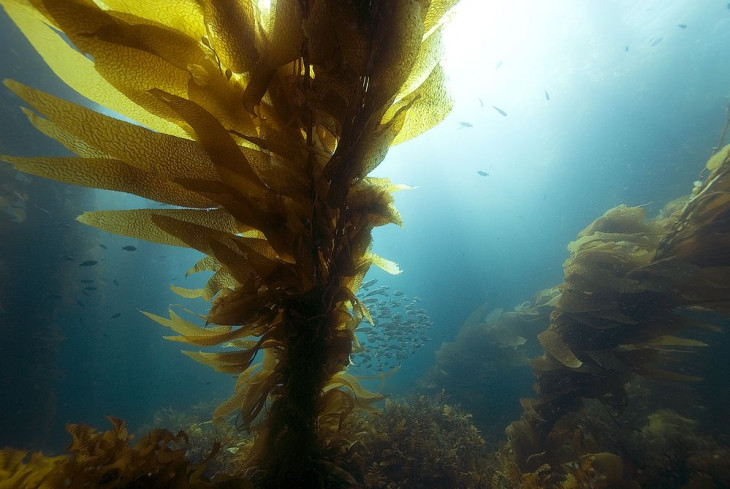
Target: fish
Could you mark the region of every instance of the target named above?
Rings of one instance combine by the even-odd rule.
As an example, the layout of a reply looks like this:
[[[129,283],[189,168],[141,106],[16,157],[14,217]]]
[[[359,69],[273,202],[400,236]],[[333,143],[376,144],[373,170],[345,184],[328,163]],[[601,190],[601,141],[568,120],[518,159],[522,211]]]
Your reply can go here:
[[[478,175],[485,177],[489,176],[489,173],[485,171],[479,170],[477,172]]]
[[[36,208],[47,215],[52,216],[51,212],[50,212],[46,209],[35,204],[32,205]]]
[[[492,108],[496,110],[499,114],[503,116],[507,116],[507,113],[503,110],[495,106],[492,106]]]
[[[83,289],[85,290],[91,290],[89,291],[97,290],[97,287],[93,286],[88,286]]]
[[[544,93],[545,91],[545,97],[547,101],[550,101],[550,96],[547,90],[545,88]]]
[[[362,288],[366,289],[377,283],[378,280],[376,279],[372,279],[362,284],[361,287]]]
[[[69,255],[65,255],[64,257],[63,255],[63,259],[67,261],[74,261],[75,259],[74,257]]]
[[[405,293],[401,290],[397,290],[395,291],[394,291],[393,295],[396,296],[401,296]]]
[[[484,107],[484,103],[482,99],[480,98],[478,99],[481,107]]]
[[[117,313],[119,312],[112,314],[110,317],[110,319],[114,319],[120,317],[121,315],[121,313]]]
[[[652,47],[656,46],[662,42],[664,38],[660,36],[659,37],[655,37],[650,41],[649,46]]]
[[[627,52],[629,51],[629,47],[627,44],[624,49],[626,53]]]
[[[94,282],[94,280],[92,279],[86,279],[79,281],[82,283],[89,284]]]
[[[686,29],[687,27],[687,25],[685,24],[678,24],[677,27],[679,27],[681,29]]]
[[[95,260],[88,260],[86,261],[85,261],[80,264],[79,263],[79,267],[87,267],[96,265],[99,262]]]
[[[122,247],[122,250],[129,251],[135,251],[137,249],[136,247],[131,245],[127,245]]]
[[[119,286],[119,283],[117,279],[115,279],[111,282],[116,286]]]
[[[466,128],[470,128],[474,126],[470,123],[465,121],[460,121],[459,124],[460,124],[460,128],[458,129]]]
[[[85,307],[85,304],[79,300],[76,300],[75,303],[81,307]]]
[[[503,64],[503,60],[499,60],[495,65],[494,68],[495,70],[499,69],[502,65]]]
[[[107,249],[109,248],[104,244],[103,243],[99,243],[99,245],[101,248],[106,250]]]

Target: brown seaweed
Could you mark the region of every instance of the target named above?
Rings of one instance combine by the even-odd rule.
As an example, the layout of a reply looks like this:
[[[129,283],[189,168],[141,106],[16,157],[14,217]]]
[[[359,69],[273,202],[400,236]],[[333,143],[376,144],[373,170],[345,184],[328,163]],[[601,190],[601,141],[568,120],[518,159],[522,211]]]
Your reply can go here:
[[[204,354],[190,351],[191,357],[224,372],[240,375],[235,395],[216,415],[240,408],[242,427],[258,431],[251,469],[273,485],[319,486],[328,470],[320,461],[324,443],[320,429],[336,410],[345,414],[378,398],[363,394],[354,380],[341,378],[354,341],[354,330],[368,311],[354,295],[371,264],[393,266],[370,252],[372,228],[401,221],[390,193],[396,188],[387,181],[366,176],[381,162],[391,145],[410,139],[438,123],[451,107],[439,61],[443,18],[456,1],[278,1],[265,10],[256,2],[177,1],[168,3],[107,1],[102,5],[85,0],[2,0],[6,11],[61,80],[89,99],[137,123],[131,123],[90,110],[10,80],[4,83],[39,113],[26,112],[37,128],[73,150],[79,157],[2,157],[22,171],[68,183],[131,193],[185,209],[88,212],[78,220],[123,235],[195,249],[209,256],[198,268],[215,272],[201,291],[177,290],[186,296],[201,296],[214,301],[205,321],[218,326],[206,331],[171,314],[170,319],[149,316],[183,336],[174,339],[197,346],[229,345],[234,350]]]
[[[523,400],[523,417],[508,427],[509,448],[520,471],[536,474],[544,464],[554,468],[564,461],[562,450],[549,448],[562,444],[558,421],[583,407],[585,399],[596,399],[616,413],[622,412],[629,402],[625,386],[634,376],[673,381],[697,381],[699,377],[674,369],[680,358],[695,349],[707,346],[704,342],[676,334],[694,328],[720,329],[716,325],[703,323],[691,316],[691,311],[697,309],[722,315],[730,314],[730,255],[726,252],[730,233],[730,160],[725,158],[681,208],[672,203],[658,219],[645,220],[643,208],[620,206],[611,210],[588,226],[569,247],[571,255],[564,265],[565,279],[550,319],[550,327],[538,336],[546,354],[532,361],[538,381],[535,386],[537,398]]]

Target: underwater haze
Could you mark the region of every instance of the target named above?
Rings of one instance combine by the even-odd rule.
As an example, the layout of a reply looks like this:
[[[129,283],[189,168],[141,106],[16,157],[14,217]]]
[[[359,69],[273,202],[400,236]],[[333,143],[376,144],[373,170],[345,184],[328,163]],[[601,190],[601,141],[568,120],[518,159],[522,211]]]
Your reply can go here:
[[[399,368],[385,380],[384,393],[395,395],[429,387],[425,375],[436,363],[436,351],[453,340],[468,317],[486,302],[489,310],[509,310],[562,281],[568,243],[592,221],[619,204],[645,207],[651,217],[670,201],[689,193],[719,141],[728,116],[730,83],[730,4],[722,1],[509,1],[461,0],[446,37],[445,63],[455,108],[439,126],[394,148],[373,174],[413,187],[394,195],[405,227],[387,226],[374,231],[374,252],[397,263],[403,272],[394,276],[373,268],[365,280],[378,280],[357,294],[381,308],[380,334],[357,333],[369,356],[353,355],[353,373],[367,378]],[[179,412],[202,419],[231,394],[235,380],[197,364],[180,353],[180,345],[162,338],[169,333],[140,312],[166,315],[169,304],[184,303],[169,287],[199,288],[205,279],[185,274],[200,257],[199,253],[104,233],[74,220],[85,210],[131,208],[154,205],[133,196],[74,187],[16,173],[9,164],[1,163],[0,176],[0,445],[59,453],[68,443],[65,423],[81,423],[106,428],[105,414],[125,419],[134,432],[169,422]],[[4,13],[0,13],[0,75],[80,103],[82,98],[58,81]],[[0,155],[64,154],[61,145],[37,133],[20,110],[21,101],[3,86],[0,92]],[[533,370],[527,364],[496,366],[490,404],[497,434],[523,412],[518,399],[533,396]],[[709,373],[700,389],[708,394],[707,408],[718,414],[730,409],[727,376]],[[730,342],[717,334],[699,363],[723,367]],[[542,353],[535,338],[527,338],[523,352],[531,358]],[[207,304],[200,299],[182,305],[203,315]]]

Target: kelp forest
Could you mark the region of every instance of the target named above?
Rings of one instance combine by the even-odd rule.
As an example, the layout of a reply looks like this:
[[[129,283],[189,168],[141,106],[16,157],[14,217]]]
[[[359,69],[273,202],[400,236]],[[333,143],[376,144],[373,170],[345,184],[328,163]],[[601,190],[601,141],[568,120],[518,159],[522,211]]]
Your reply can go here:
[[[154,323],[193,360],[237,379],[228,399],[207,414],[208,422],[193,422],[171,410],[142,436],[133,437],[125,421],[107,413],[109,426],[68,425],[68,452],[56,456],[9,446],[0,451],[0,488],[152,487],[171,488],[730,488],[730,440],[702,422],[680,414],[701,395],[703,379],[718,372],[697,354],[721,343],[730,303],[730,146],[716,148],[701,178],[653,217],[644,208],[621,205],[598,217],[570,242],[561,282],[508,311],[485,304],[470,314],[452,341],[445,342],[409,397],[390,397],[364,383],[387,384],[393,371],[365,377],[351,371],[351,356],[365,350],[356,333],[372,326],[375,309],[360,293],[372,266],[397,275],[399,265],[374,252],[373,229],[390,224],[404,225],[392,195],[408,186],[370,175],[393,146],[418,137],[442,121],[452,107],[442,60],[444,30],[457,0],[272,0],[269,6],[253,1],[1,0],[4,10],[57,77],[88,102],[34,89],[22,80],[4,80],[31,126],[69,150],[65,155],[2,155],[0,196],[16,210],[2,218],[18,225],[38,225],[17,201],[64,200],[66,213],[82,223],[113,234],[198,251],[202,257],[187,272],[208,277],[201,288],[172,287],[183,305],[170,305],[166,316],[145,310],[139,320]],[[57,196],[44,178],[82,187],[123,192],[160,204],[136,209],[94,210],[82,194]],[[493,418],[495,392],[511,395],[500,383],[500,371],[519,369],[534,386],[533,398],[512,399],[522,415]],[[23,324],[5,323],[2,349],[44,348],[24,345]],[[72,251],[86,237],[61,230],[55,245]],[[41,245],[2,236],[4,254]],[[62,288],[63,276],[46,264],[48,292]],[[0,261],[3,285],[24,272]],[[43,406],[50,387],[16,403]],[[2,304],[23,304],[13,289],[1,286]],[[193,314],[184,301],[207,301],[207,314]],[[47,386],[42,363],[26,375]],[[54,322],[39,311],[33,322]]]

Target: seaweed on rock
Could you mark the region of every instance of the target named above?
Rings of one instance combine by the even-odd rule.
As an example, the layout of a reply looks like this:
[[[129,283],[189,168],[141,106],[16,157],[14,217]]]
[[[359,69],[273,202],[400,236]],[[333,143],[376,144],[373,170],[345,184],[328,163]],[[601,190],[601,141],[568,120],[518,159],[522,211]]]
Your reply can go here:
[[[207,462],[218,453],[218,445],[200,462],[192,465],[186,459],[187,436],[182,430],[176,435],[164,429],[154,429],[131,446],[132,437],[127,431],[126,424],[121,420],[109,416],[113,429],[100,433],[85,425],[71,424],[66,426],[73,439],[68,449],[69,455],[47,457],[38,452],[28,457],[26,451],[10,449],[0,450],[0,487],[19,489],[74,487],[89,487],[122,488],[144,487],[189,489],[208,489],[216,487],[232,489],[244,489],[252,487],[250,482],[219,477],[212,483],[201,478]]]
[[[730,159],[725,158],[689,199],[670,205],[658,219],[646,220],[643,208],[622,206],[612,209],[581,232],[569,246],[570,256],[564,265],[565,276],[561,294],[551,315],[550,327],[538,336],[546,353],[532,362],[537,376],[536,399],[522,399],[523,416],[508,428],[509,451],[520,471],[531,474],[546,465],[556,470],[564,460],[565,451],[549,449],[561,444],[572,431],[559,429],[560,419],[582,407],[585,399],[597,399],[615,412],[621,412],[628,403],[625,385],[635,375],[671,381],[692,381],[700,378],[672,367],[682,355],[707,344],[675,333],[692,328],[719,330],[718,326],[697,320],[688,313],[696,309],[723,315],[730,313],[730,257],[727,251],[730,238]]]
[[[444,394],[433,396],[410,396],[400,400],[386,401],[386,407],[381,411],[366,414],[348,425],[348,431],[362,430],[367,434],[343,456],[345,466],[357,477],[356,487],[367,489],[385,488],[390,489],[406,488],[410,489],[442,487],[470,489],[489,487],[488,482],[492,474],[493,459],[487,452],[484,441],[473,424],[470,415],[457,406],[446,403]]]
[[[9,80],[4,83],[38,112],[26,111],[34,126],[76,153],[78,157],[2,157],[21,171],[78,185],[126,192],[182,208],[87,212],[78,220],[108,231],[165,244],[190,247],[207,255],[191,271],[210,270],[215,274],[201,290],[174,289],[182,295],[214,300],[205,322],[216,326],[203,329],[171,311],[169,319],[147,314],[177,334],[169,339],[200,347],[227,345],[226,351],[186,352],[189,356],[220,371],[239,375],[235,396],[216,411],[216,417],[239,409],[244,427],[258,430],[250,467],[262,485],[312,487],[335,483],[323,452],[347,414],[380,398],[363,390],[344,370],[356,342],[354,330],[368,311],[354,295],[371,263],[393,272],[398,267],[370,251],[372,228],[401,221],[391,193],[403,187],[367,175],[383,160],[389,146],[411,139],[439,122],[451,108],[439,59],[444,17],[457,0],[275,0],[268,9],[249,1],[177,0],[173,2],[62,0],[1,0],[5,10],[57,75],[81,95],[137,123],[116,119]]]

